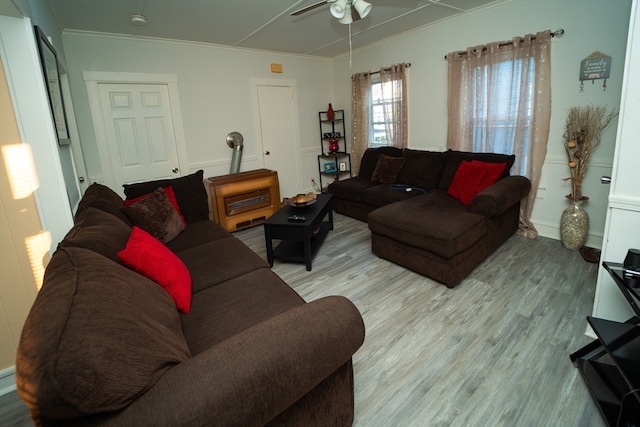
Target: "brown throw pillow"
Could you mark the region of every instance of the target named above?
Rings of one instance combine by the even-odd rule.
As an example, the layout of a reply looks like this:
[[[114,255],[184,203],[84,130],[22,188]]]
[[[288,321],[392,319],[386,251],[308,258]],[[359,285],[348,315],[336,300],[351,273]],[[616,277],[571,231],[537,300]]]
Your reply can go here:
[[[169,200],[165,192],[162,188],[158,188],[145,197],[141,200],[129,206],[125,206],[121,209],[131,220],[133,224],[141,228],[165,244],[173,239],[186,228],[178,213]]]
[[[401,157],[393,157],[386,155],[380,155],[376,165],[376,167],[371,177],[371,181],[375,181],[387,184],[391,184],[395,183],[397,177],[405,162],[405,159]]]
[[[181,212],[186,220],[187,224],[191,224],[195,222],[209,219],[209,210],[207,190],[206,190],[203,179],[203,169],[192,174],[172,179],[164,179],[124,185],[124,193],[129,200],[149,193],[160,187],[165,187],[172,186]]]

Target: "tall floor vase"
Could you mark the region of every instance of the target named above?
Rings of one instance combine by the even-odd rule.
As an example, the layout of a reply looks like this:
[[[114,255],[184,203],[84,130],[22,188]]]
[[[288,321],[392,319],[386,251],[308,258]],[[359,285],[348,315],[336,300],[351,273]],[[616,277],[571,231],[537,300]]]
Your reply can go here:
[[[571,250],[578,250],[583,246],[586,241],[589,223],[589,217],[587,212],[582,206],[582,201],[571,200],[569,206],[562,212],[560,226],[561,241],[563,246]]]

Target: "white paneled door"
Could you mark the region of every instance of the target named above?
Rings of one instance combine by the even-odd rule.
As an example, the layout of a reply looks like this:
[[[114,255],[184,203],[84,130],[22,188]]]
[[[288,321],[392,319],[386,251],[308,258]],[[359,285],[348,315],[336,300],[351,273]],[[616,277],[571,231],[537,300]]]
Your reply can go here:
[[[298,135],[296,93],[294,84],[274,84],[264,83],[256,85],[261,141],[263,154],[264,168],[277,171],[279,180],[281,197],[291,197],[299,193],[298,172]]]
[[[122,84],[100,83],[98,88],[108,151],[117,188],[126,183],[178,176],[180,171],[168,86],[161,84]]]

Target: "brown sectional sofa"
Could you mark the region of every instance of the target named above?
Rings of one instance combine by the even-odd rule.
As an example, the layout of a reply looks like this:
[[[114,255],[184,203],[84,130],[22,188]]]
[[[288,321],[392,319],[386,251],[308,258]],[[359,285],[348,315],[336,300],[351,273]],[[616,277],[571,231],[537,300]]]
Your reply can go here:
[[[23,329],[16,361],[17,386],[37,425],[146,425],[231,426],[294,425],[301,426],[352,425],[354,410],[352,356],[364,340],[364,325],[358,309],[345,297],[331,296],[307,303],[269,268],[268,264],[240,241],[209,219],[201,172],[175,180],[136,184],[126,189],[127,196],[134,197],[161,186],[173,186],[179,207],[187,224],[184,230],[165,245],[187,268],[192,282],[189,313],[179,313],[173,298],[155,282],[123,265],[118,254],[128,244],[134,223],[123,212],[123,199],[104,185],[92,184],[80,202],[74,225],[51,258],[44,281]]]
[[[372,251],[379,256],[441,282],[453,288],[513,234],[518,229],[520,201],[530,192],[531,182],[523,176],[509,176],[509,171],[516,157],[492,153],[473,153],[450,150],[439,152],[384,147],[369,149],[364,153],[358,176],[332,183],[327,190],[334,195],[332,202],[335,211],[367,222],[371,233]],[[489,163],[507,163],[498,181],[476,194],[468,206],[447,193],[461,164],[473,160]],[[381,182],[377,179],[380,166],[390,158],[401,165],[399,171]]]

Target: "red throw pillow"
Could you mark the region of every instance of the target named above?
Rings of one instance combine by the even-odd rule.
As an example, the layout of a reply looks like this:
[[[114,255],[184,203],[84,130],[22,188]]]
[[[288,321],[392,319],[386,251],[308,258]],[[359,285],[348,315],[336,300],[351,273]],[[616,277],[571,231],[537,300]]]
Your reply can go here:
[[[504,171],[507,165],[506,163],[499,163],[481,162],[476,160],[472,160],[472,163],[480,163],[484,167],[486,172],[478,188],[478,193],[482,191],[497,181],[500,177]]]
[[[184,224],[187,225],[186,221],[179,207],[175,194],[174,190],[172,186],[168,186],[163,188],[163,192],[164,191],[173,207],[175,208],[181,219]],[[144,195],[130,199],[125,199],[124,202],[125,206],[130,206],[138,202],[148,196],[150,193]]]
[[[499,179],[507,165],[506,163],[493,163],[474,160],[469,161],[465,160],[460,164],[448,189],[448,194],[465,204],[469,205],[477,194],[491,185]]]
[[[184,313],[189,313],[191,304],[191,293],[192,281],[189,271],[182,261],[161,242],[137,226],[134,226],[125,248],[117,254],[119,259],[128,267],[156,282],[168,292],[174,300],[178,309]]]
[[[486,173],[486,168],[485,168],[477,162],[467,161],[466,160],[461,162],[447,191],[448,194],[466,205],[469,205],[479,190],[478,189]]]

